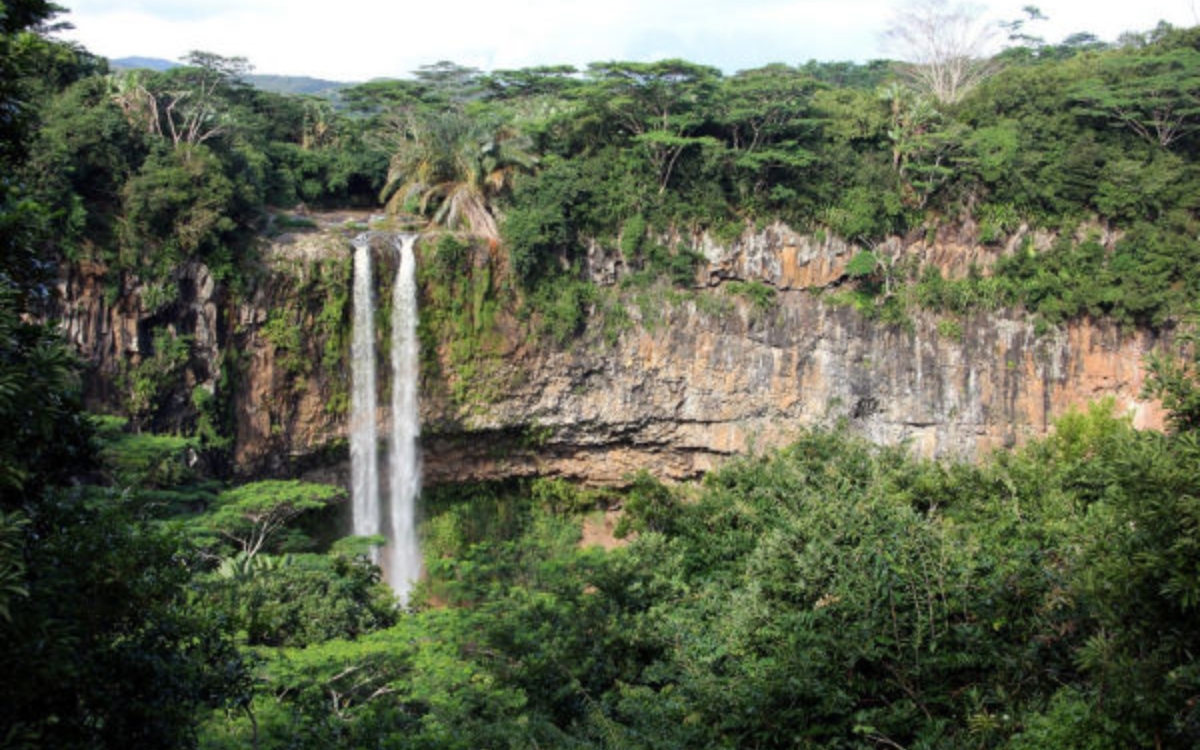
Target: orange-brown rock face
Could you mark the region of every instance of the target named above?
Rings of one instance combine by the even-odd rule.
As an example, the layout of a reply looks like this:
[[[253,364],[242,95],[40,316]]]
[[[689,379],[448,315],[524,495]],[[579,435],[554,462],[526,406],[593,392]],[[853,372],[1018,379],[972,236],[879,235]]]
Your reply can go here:
[[[1123,332],[1107,324],[1084,321],[1039,336],[1024,315],[976,314],[960,322],[961,334],[942,335],[936,317],[915,311],[907,327],[872,322],[851,308],[832,304],[819,289],[844,282],[843,268],[858,250],[838,240],[809,238],[775,226],[726,248],[699,241],[709,263],[699,276],[703,288],[683,302],[663,303],[655,322],[640,320],[644,309],[630,304],[631,325],[613,340],[591,330],[567,350],[528,345],[513,320],[501,319],[496,329],[505,340],[487,367],[494,386],[468,404],[454,402],[444,378],[458,377],[448,362],[427,370],[422,407],[424,467],[427,483],[553,474],[591,483],[617,483],[641,468],[666,479],[696,477],[729,457],[788,443],[805,426],[840,424],[879,443],[906,443],[922,455],[971,457],[1045,433],[1064,411],[1110,395],[1139,428],[1160,428],[1164,417],[1157,405],[1141,400],[1144,356],[1159,343],[1152,332]],[[230,341],[238,347],[233,405],[236,427],[235,461],[246,473],[286,473],[345,438],[346,412],[334,406],[350,372],[318,321],[328,319],[329,276],[319,285],[311,277],[315,263],[347,263],[350,248],[344,234],[327,233],[278,242],[266,253],[269,271],[249,298],[234,306],[215,294],[201,267],[182,274],[190,285],[175,310],[180,328],[205,344],[191,379],[197,384],[213,383]],[[144,341],[148,315],[124,295],[111,305],[104,303],[95,279],[77,270],[65,280],[65,327],[79,350],[96,363],[96,393],[108,388],[122,358],[133,358]],[[957,276],[973,264],[985,265],[1007,249],[979,247],[953,237],[932,244],[891,242],[876,252],[912,255]],[[774,308],[763,312],[721,288],[730,279],[763,281],[778,290]],[[594,272],[602,283],[620,275],[620,263],[596,251]],[[281,313],[299,336],[281,336],[277,320]]]
[[[918,316],[910,330],[868,322],[850,308],[830,306],[808,292],[782,293],[775,311],[757,318],[744,305],[714,318],[688,303],[664,312],[667,319],[653,330],[633,329],[611,346],[582,347],[512,363],[526,372],[524,382],[456,428],[426,439],[425,469],[432,481],[516,474],[554,474],[591,482],[616,482],[642,468],[662,477],[683,478],[700,475],[726,457],[785,444],[806,426],[842,424],[878,443],[907,443],[921,455],[968,457],[1046,433],[1056,415],[1109,395],[1141,427],[1161,427],[1162,415],[1156,406],[1139,400],[1143,376],[1142,359],[1155,342],[1148,334],[1125,335],[1110,326],[1080,323],[1058,333],[1036,336],[1031,323],[981,315],[966,321],[961,339],[940,336],[934,319]],[[539,438],[531,446],[525,428],[533,425]],[[445,418],[431,409],[430,422]]]

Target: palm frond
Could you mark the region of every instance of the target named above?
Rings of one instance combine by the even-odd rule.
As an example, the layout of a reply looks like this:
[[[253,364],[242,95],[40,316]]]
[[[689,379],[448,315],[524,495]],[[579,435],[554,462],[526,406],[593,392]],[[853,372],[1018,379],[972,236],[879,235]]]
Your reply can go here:
[[[385,186],[380,197],[392,213],[411,206],[416,199],[419,213],[430,217],[432,222],[450,229],[460,230],[495,241],[499,238],[498,224],[492,206],[493,201],[511,187],[517,173],[532,170],[537,160],[530,154],[528,138],[509,126],[486,126],[457,109],[444,112],[419,114],[411,110],[395,117],[395,132],[389,140],[393,153]]]

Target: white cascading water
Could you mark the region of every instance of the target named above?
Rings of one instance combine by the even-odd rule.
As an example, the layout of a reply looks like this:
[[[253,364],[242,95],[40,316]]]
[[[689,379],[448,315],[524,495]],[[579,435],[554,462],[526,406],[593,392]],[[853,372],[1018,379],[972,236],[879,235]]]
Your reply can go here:
[[[420,489],[420,455],[418,449],[419,425],[417,384],[419,373],[417,330],[418,318],[414,247],[417,235],[403,234],[396,237],[395,244],[400,256],[393,292],[391,359],[392,371],[392,431],[389,457],[390,497],[388,543],[385,553],[385,577],[405,605],[412,587],[420,577],[422,562],[416,531],[416,504]]]
[[[368,236],[364,234],[354,239],[353,306],[353,321],[351,350],[352,392],[351,396],[350,437],[353,535],[370,536],[380,534],[381,528],[378,464],[378,439],[376,421],[376,362],[373,318],[374,312],[370,245]]]

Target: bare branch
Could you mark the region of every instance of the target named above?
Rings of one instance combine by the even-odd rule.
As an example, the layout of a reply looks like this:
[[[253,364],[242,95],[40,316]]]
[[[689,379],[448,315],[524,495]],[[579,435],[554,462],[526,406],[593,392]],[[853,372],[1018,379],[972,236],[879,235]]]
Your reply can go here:
[[[914,0],[896,13],[885,36],[889,48],[908,64],[904,71],[918,90],[944,103],[953,104],[995,71],[996,66],[990,58],[991,47],[997,35],[996,24],[983,21],[978,12],[968,6],[958,5],[950,7],[945,0]]]

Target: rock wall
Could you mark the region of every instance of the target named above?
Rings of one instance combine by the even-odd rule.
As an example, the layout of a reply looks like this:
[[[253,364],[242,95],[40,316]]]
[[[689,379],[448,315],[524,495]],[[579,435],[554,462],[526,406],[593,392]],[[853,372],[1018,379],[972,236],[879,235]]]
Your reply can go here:
[[[224,320],[226,296],[204,265],[190,262],[175,269],[170,281],[175,290],[173,301],[156,307],[151,304],[145,290],[133,276],[113,276],[100,263],[85,262],[63,266],[57,290],[60,307],[52,312],[59,320],[64,336],[80,355],[88,369],[85,379],[85,398],[97,410],[117,410],[125,404],[128,389],[123,383],[128,372],[152,356],[153,331],[160,330],[190,339],[191,357],[173,378],[175,385],[158,412],[145,415],[148,427],[174,428],[180,425],[169,415],[189,413],[191,406],[190,391],[198,387],[214,392],[219,379],[227,329]]]
[[[528,377],[498,401],[451,430],[425,440],[426,469],[431,481],[519,474],[553,474],[591,482],[615,482],[641,468],[671,479],[698,476],[728,456],[788,443],[804,426],[842,424],[878,443],[906,443],[923,455],[969,458],[1046,432],[1054,418],[1068,409],[1111,395],[1138,427],[1161,427],[1163,416],[1157,406],[1138,399],[1144,376],[1141,359],[1156,343],[1150,334],[1125,334],[1110,326],[1080,323],[1056,334],[1037,336],[1030,322],[977,315],[966,322],[961,338],[938,335],[935,319],[918,317],[910,330],[869,322],[851,308],[830,306],[808,292],[785,292],[772,313],[758,317],[745,304],[716,317],[687,304],[667,311],[665,321],[653,330],[634,329],[611,347],[595,344],[533,358],[521,364]]]
[[[1057,415],[1108,396],[1140,428],[1162,428],[1164,416],[1159,405],[1141,400],[1145,356],[1161,343],[1154,333],[1121,331],[1110,324],[1085,320],[1040,336],[1024,314],[973,314],[947,336],[936,315],[915,312],[909,326],[882,325],[822,293],[845,282],[844,267],[860,249],[837,238],[802,235],[775,224],[724,247],[707,237],[690,238],[709,261],[698,277],[707,294],[720,295],[725,281],[760,281],[777,290],[772,311],[758,312],[748,301],[729,294],[723,305],[663,304],[660,321],[641,320],[637,306],[627,309],[636,324],[611,344],[594,332],[566,351],[510,352],[509,367],[521,373],[488,405],[459,414],[436,400],[426,400],[426,423],[441,428],[424,440],[427,479],[433,481],[515,475],[557,475],[588,482],[613,483],[640,469],[675,480],[699,476],[727,457],[788,444],[804,427],[841,425],[880,444],[908,444],[917,454],[968,459],[1047,433]],[[874,248],[878,255],[938,267],[947,278],[958,278],[1020,248],[1047,249],[1055,238],[1023,228],[1001,245],[985,246],[973,241],[970,226],[907,243],[896,237]],[[597,283],[611,284],[621,275],[620,260],[591,247],[588,267]],[[1102,233],[1101,241],[1110,247],[1118,238]]]
[[[908,326],[882,325],[830,300],[821,290],[844,282],[842,270],[857,249],[838,240],[805,237],[777,225],[749,235],[728,248],[698,237],[709,263],[698,279],[702,291],[679,303],[665,301],[649,320],[635,304],[627,310],[634,323],[613,340],[591,330],[566,350],[530,345],[511,319],[497,327],[510,338],[491,367],[505,384],[485,402],[457,403],[447,395],[446,368],[431,370],[423,387],[422,419],[426,483],[553,474],[591,483],[615,483],[641,468],[668,479],[696,477],[730,456],[784,444],[806,426],[843,424],[879,443],[906,443],[922,455],[968,457],[1045,433],[1057,414],[1108,395],[1144,429],[1163,425],[1159,406],[1140,400],[1144,356],[1159,344],[1156,335],[1085,321],[1039,337],[1031,321],[1014,314],[974,315],[948,336],[936,317],[917,312]],[[346,413],[329,407],[350,376],[347,365],[322,356],[330,344],[315,322],[322,300],[310,277],[315,263],[348,260],[350,248],[345,230],[279,236],[264,251],[266,267],[253,293],[236,305],[226,302],[201,267],[180,271],[185,291],[169,314],[197,342],[186,380],[191,384],[212,384],[231,341],[239,351],[232,407],[235,418],[235,462],[243,473],[292,474],[321,456],[344,460]],[[64,328],[78,349],[94,363],[93,394],[111,399],[120,359],[137,359],[153,319],[137,302],[137,289],[124,290],[111,305],[100,292],[100,269],[75,268],[64,275]],[[954,277],[1015,247],[981,247],[957,237],[939,237],[932,243],[891,241],[875,251],[913,255]],[[774,308],[764,312],[721,288],[730,279],[763,281],[778,290]],[[282,308],[302,333],[298,351],[283,351],[266,333],[267,321]],[[609,284],[620,276],[619,261],[595,248],[589,255],[598,281]],[[720,296],[720,304],[703,304],[704,295]]]
[[[340,395],[347,404],[350,375],[348,339],[332,363],[323,354],[330,332],[321,330],[316,321],[328,290],[313,282],[322,265],[343,269],[340,278],[331,279],[349,291],[352,235],[356,231],[331,228],[319,233],[284,234],[261,248],[266,269],[249,297],[236,306],[236,323],[233,337],[239,353],[233,408],[234,462],[238,471],[247,474],[290,475],[312,463],[322,464],[343,454],[347,439],[346,411],[334,406]],[[288,325],[300,330],[298,351],[286,350],[269,335],[267,327],[272,315],[283,315]],[[349,331],[349,295],[340,316],[345,331]]]

